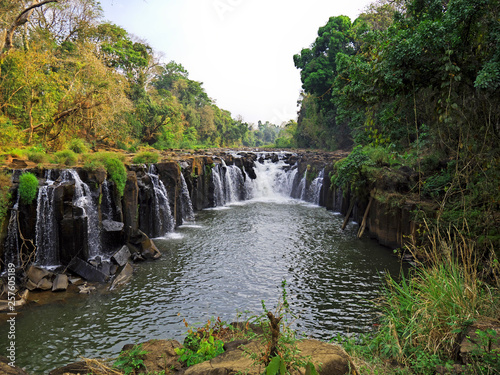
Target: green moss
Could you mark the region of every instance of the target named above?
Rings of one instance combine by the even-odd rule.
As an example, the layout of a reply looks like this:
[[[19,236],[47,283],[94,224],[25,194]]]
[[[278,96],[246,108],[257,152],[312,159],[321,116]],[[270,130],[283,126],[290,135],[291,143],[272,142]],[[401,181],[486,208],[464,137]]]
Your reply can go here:
[[[25,204],[31,204],[35,199],[37,194],[38,184],[38,180],[36,176],[31,173],[27,172],[22,174],[19,179],[19,185],[18,190],[21,201]]]

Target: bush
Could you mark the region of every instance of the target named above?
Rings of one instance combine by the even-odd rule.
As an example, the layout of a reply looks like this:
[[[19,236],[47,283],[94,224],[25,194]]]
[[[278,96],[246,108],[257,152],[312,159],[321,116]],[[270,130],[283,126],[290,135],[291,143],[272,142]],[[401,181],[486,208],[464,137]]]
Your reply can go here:
[[[107,152],[101,152],[97,153],[84,155],[84,168],[90,170],[105,169],[109,177],[115,184],[120,195],[123,195],[127,178],[127,172],[124,163],[124,156],[118,154]]]
[[[63,164],[67,166],[72,166],[76,164],[78,160],[78,159],[77,155],[71,150],[64,150],[55,153],[55,161],[59,164]]]
[[[159,158],[159,154],[155,152],[147,151],[143,151],[136,155],[133,159],[133,163],[136,164],[154,164],[158,163]]]
[[[28,172],[29,173],[24,173],[20,176],[19,181],[19,185],[18,190],[21,201],[25,204],[31,204],[36,197],[37,193],[38,185],[38,180],[36,176]]]
[[[34,162],[35,163],[44,163],[48,162],[48,158],[46,153],[42,151],[29,151],[28,154],[28,158],[29,160]]]
[[[11,186],[11,175],[4,172],[0,172],[0,227],[2,227],[3,220],[6,218],[10,202],[11,196],[9,191]]]
[[[73,138],[70,142],[68,146],[68,149],[78,154],[80,154],[88,152],[89,148],[88,144],[82,139],[78,138]]]

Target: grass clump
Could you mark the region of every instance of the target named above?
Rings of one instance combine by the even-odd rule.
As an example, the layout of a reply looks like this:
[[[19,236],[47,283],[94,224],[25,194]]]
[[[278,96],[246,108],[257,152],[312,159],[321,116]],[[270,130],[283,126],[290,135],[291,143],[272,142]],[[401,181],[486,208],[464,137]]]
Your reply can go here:
[[[18,190],[21,201],[25,204],[31,204],[36,197],[37,193],[38,185],[38,181],[37,177],[33,174],[29,172],[25,172],[20,176],[19,181],[19,185]]]
[[[92,154],[86,154],[84,157],[84,168],[91,170],[104,169],[107,173],[110,180],[114,182],[120,195],[123,195],[127,178],[127,172],[124,163],[124,156],[115,153],[107,152],[99,152]]]
[[[408,248],[421,264],[407,276],[403,276],[399,282],[388,276],[386,285],[383,291],[383,303],[380,305],[382,316],[378,330],[372,335],[361,336],[358,340],[337,338],[350,354],[382,363],[386,361],[392,361],[418,374],[435,374],[437,365],[450,369],[458,358],[456,353],[468,327],[477,320],[486,317],[498,317],[500,312],[500,298],[498,276],[498,263],[493,261],[492,276],[489,284],[483,281],[480,273],[482,260],[478,259],[474,241],[455,229],[449,229],[444,233],[426,226],[425,231],[428,235],[428,245],[419,247],[409,246]],[[493,374],[496,366],[500,365],[500,353],[491,353],[484,349],[480,355],[476,355],[475,363],[467,363],[465,367],[467,374]]]
[[[57,164],[62,164],[68,166],[74,166],[78,161],[78,157],[76,153],[71,150],[64,150],[57,152],[54,154],[55,160]]]
[[[34,151],[29,151],[27,154],[29,160],[33,162],[38,164],[43,163],[47,163],[48,161],[48,157],[46,153],[47,152],[40,151],[36,151],[32,150]]]
[[[117,360],[114,362],[113,367],[118,369],[122,371],[124,375],[134,374],[138,371],[142,369],[144,364],[143,357],[148,352],[142,349],[142,345],[136,345],[130,350],[122,351],[119,356]]]
[[[68,145],[68,149],[74,152],[74,153],[81,154],[85,153],[89,151],[89,147],[87,143],[82,139],[78,138],[75,138],[70,141]]]
[[[148,151],[144,151],[139,153],[133,158],[132,162],[135,164],[154,164],[158,163],[159,159],[159,154],[156,152]]]

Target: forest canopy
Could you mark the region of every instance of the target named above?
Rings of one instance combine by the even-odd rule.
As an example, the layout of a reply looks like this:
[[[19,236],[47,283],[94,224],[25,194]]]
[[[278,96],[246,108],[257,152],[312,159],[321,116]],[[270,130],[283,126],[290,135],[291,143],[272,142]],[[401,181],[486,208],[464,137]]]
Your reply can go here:
[[[148,43],[130,34],[122,27],[105,21],[98,0],[73,0],[13,1],[1,0],[0,5],[0,134],[0,148],[27,146],[51,150],[63,149],[72,139],[79,138],[91,145],[106,144],[125,149],[134,149],[141,145],[148,145],[159,149],[174,148],[190,148],[196,146],[257,146],[273,143],[278,133],[275,125],[267,123],[255,129],[241,118],[233,119],[230,112],[218,107],[205,91],[201,82],[191,80],[187,71],[181,64],[173,61],[165,63]]]

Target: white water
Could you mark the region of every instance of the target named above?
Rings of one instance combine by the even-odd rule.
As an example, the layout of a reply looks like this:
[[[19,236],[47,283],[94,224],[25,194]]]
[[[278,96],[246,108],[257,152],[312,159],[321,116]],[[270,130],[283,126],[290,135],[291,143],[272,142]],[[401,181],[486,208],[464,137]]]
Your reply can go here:
[[[87,184],[82,181],[75,170],[64,170],[61,175],[64,180],[61,182],[74,181],[75,185],[75,193],[73,199],[73,204],[82,209],[87,220],[88,244],[89,257],[90,259],[94,258],[102,253],[101,244],[97,205],[92,198],[90,189]]]
[[[58,250],[57,225],[54,210],[54,190],[53,186],[54,182],[51,179],[50,171],[47,171],[46,178],[46,185],[39,188],[37,200],[36,240],[36,257],[35,264],[46,267],[51,266],[55,266],[60,264],[59,254]]]
[[[153,221],[153,237],[162,237],[174,230],[174,222],[170,207],[168,195],[167,191],[163,183],[159,177],[155,166],[151,165],[149,169],[148,175],[151,179],[153,185],[154,197],[154,211],[156,220]]]
[[[11,211],[10,219],[9,220],[5,251],[5,264],[9,264],[11,263],[16,265],[16,267],[21,267],[20,251],[18,231],[18,224],[17,217],[19,206],[19,193],[16,202]]]
[[[186,221],[193,221],[195,220],[195,216],[193,208],[191,199],[189,193],[188,187],[184,177],[182,173],[181,174],[181,203],[182,207],[181,209],[183,222]]]

